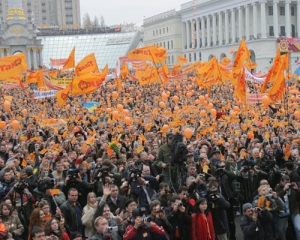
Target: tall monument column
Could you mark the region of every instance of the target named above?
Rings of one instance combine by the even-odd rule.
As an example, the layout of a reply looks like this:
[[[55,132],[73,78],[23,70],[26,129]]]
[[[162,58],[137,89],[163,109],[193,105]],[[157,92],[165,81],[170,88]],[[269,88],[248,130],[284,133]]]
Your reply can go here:
[[[32,48],[33,54],[33,65],[34,69],[37,69],[37,65],[38,67],[37,62],[37,48],[35,47]]]
[[[27,61],[28,67],[30,70],[32,66],[31,57],[31,48],[28,47],[26,48],[27,52]]]

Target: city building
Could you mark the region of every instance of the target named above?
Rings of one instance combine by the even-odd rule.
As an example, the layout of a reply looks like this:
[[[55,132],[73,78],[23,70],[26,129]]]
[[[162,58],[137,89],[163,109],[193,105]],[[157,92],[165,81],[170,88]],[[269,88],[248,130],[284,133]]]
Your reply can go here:
[[[48,28],[69,29],[73,29],[80,28],[81,23],[80,10],[80,0],[0,0],[0,17],[2,21],[4,21],[8,10],[10,6],[22,4],[22,9],[24,10],[26,17],[30,21],[34,21],[35,25],[39,28]]]
[[[168,58],[166,61],[170,68],[177,60],[178,56],[182,54],[182,26],[181,17],[179,13],[173,10],[163,13],[144,19],[143,25],[144,29],[144,45],[155,45],[164,47],[167,51]]]
[[[195,61],[199,60],[206,61],[210,60],[214,54],[220,61],[224,56],[235,58],[235,52],[232,56],[230,52],[236,51],[242,38],[245,38],[246,42],[251,53],[251,60],[259,64],[258,70],[266,72],[272,63],[278,46],[282,52],[291,51],[291,69],[295,68],[300,56],[300,47],[298,40],[300,43],[300,1],[284,0],[286,1],[271,0],[194,0],[181,5],[180,13],[182,18],[182,25],[183,33],[182,48],[184,53],[190,61]],[[299,48],[292,50],[285,47],[296,44]]]

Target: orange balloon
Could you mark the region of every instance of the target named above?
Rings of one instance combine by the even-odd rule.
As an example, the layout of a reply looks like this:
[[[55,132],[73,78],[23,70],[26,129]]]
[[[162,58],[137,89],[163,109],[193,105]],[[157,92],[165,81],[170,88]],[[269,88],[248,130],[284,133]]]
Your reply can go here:
[[[204,103],[205,99],[204,96],[199,96],[199,101],[202,103]]]
[[[17,129],[19,128],[19,122],[17,120],[13,120],[11,124],[12,128],[16,130]]]
[[[117,119],[119,115],[118,112],[119,111],[112,111],[112,113],[113,119]]]
[[[123,105],[121,104],[117,104],[117,108],[121,113],[123,110]]]
[[[112,96],[114,99],[118,98],[119,95],[118,92],[114,91],[112,92]]]
[[[180,108],[176,105],[174,108],[175,111],[178,111],[179,109]]]
[[[163,131],[166,132],[169,130],[169,126],[166,124],[164,124],[162,128]]]
[[[24,116],[28,115],[27,114],[27,109],[24,109],[21,111]]]
[[[214,108],[210,110],[211,115],[214,117],[216,117],[216,108],[215,110]]]
[[[131,126],[131,118],[129,117],[125,117],[124,120],[125,124],[129,126],[130,124]]]
[[[191,92],[187,92],[186,96],[189,97],[190,97],[194,94]]]
[[[174,95],[176,96],[173,96],[173,101],[176,103],[178,103],[179,99],[178,96]]]
[[[262,97],[262,103],[267,107],[271,102],[271,101],[267,95],[266,95]]]
[[[180,90],[181,88],[179,84],[177,87],[176,85],[176,90]]]
[[[70,110],[70,105],[69,104],[65,106],[66,111],[67,110]]]
[[[184,137],[185,137],[189,139],[192,137],[193,133],[191,129],[190,128],[186,128],[184,131]]]
[[[128,115],[129,115],[129,110],[127,109],[123,109],[123,114]]]
[[[4,129],[6,125],[6,122],[4,121],[0,121],[0,129]]]
[[[201,110],[200,112],[200,116],[203,117],[205,117],[207,114],[205,110]]]
[[[240,110],[238,106],[234,106],[233,109],[235,112],[239,112]]]
[[[300,117],[300,112],[296,110],[294,113],[294,117],[297,119],[299,119]]]
[[[237,115],[236,112],[232,111],[231,110],[230,115],[232,118],[236,118]]]
[[[106,108],[107,113],[108,112],[111,112],[113,110],[110,108]]]
[[[161,101],[160,103],[159,101],[159,105],[161,108],[165,108],[166,106],[166,104],[165,103]]]
[[[254,134],[253,131],[249,131],[251,132],[248,132],[248,138],[253,139],[254,138]]]
[[[4,109],[7,111],[9,111],[11,106],[11,103],[9,101],[5,100],[4,103]]]
[[[162,98],[165,102],[168,98],[168,97],[167,93],[163,92],[162,94]]]
[[[207,107],[209,108],[207,109],[212,109],[213,107],[213,103],[209,103]]]

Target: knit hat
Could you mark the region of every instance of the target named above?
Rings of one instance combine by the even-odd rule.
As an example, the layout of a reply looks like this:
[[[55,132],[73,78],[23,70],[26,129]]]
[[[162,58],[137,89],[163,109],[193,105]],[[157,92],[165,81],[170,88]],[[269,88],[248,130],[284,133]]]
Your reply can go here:
[[[252,204],[250,203],[245,203],[243,206],[243,211],[244,213],[247,209],[252,208]]]

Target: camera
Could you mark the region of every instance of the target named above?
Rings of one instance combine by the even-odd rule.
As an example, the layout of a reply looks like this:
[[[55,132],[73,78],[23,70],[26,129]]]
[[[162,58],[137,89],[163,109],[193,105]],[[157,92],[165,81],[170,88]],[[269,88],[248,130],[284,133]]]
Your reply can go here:
[[[143,217],[140,219],[144,222],[151,222],[153,220],[151,216],[147,217]]]
[[[136,167],[132,169],[131,168],[130,175],[131,177],[132,175],[133,173],[133,177],[132,178],[136,180],[140,177],[142,176],[142,165],[137,167]]]
[[[264,171],[268,173],[273,170],[273,169],[275,166],[276,162],[272,160],[266,159],[262,159],[264,160],[260,162],[259,167],[262,171]]]
[[[160,213],[164,212],[165,207],[164,209],[164,207],[159,207],[161,208],[157,211],[156,212],[156,213]]]
[[[69,169],[68,172],[68,174],[67,174],[71,182],[72,181],[76,181],[76,180],[78,177],[79,170],[77,169]]]
[[[296,184],[295,182],[291,182],[289,186],[289,189],[293,188]]]
[[[253,212],[257,213],[260,212],[261,212],[261,208],[257,207],[253,208],[252,207]]]
[[[22,194],[24,192],[25,188],[29,187],[28,186],[28,184],[25,180],[21,180],[14,188],[14,189],[17,193]]]
[[[38,182],[38,190],[41,192],[46,192],[46,190],[54,188],[55,184],[56,179],[55,181],[55,179],[48,178],[50,177],[44,177],[43,179]]]
[[[107,229],[109,233],[114,232],[118,232],[118,226],[114,226],[112,227],[108,227],[108,229]]]
[[[216,188],[215,190],[211,190],[207,192],[207,198],[209,202],[213,202],[217,200],[218,199],[217,195],[218,191]]]
[[[251,161],[244,161],[243,165],[242,165],[244,173],[245,172],[246,172],[252,169],[253,169],[254,165]]]
[[[106,177],[110,176],[109,175],[109,168],[107,167],[102,167],[100,168],[96,168],[95,171],[95,177],[98,182],[101,179],[104,184],[105,182]],[[98,175],[100,172],[101,174],[101,175],[99,178]]]

